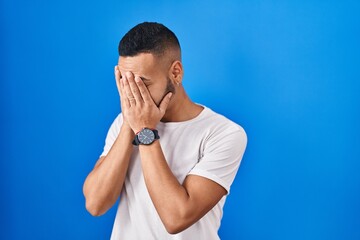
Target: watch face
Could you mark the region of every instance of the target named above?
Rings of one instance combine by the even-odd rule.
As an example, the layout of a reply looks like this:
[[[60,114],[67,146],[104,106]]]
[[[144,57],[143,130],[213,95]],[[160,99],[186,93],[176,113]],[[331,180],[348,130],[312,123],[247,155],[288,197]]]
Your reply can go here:
[[[140,142],[141,143],[147,145],[152,143],[155,139],[155,135],[152,130],[148,129],[146,129],[146,128],[142,130],[138,135],[138,139]]]

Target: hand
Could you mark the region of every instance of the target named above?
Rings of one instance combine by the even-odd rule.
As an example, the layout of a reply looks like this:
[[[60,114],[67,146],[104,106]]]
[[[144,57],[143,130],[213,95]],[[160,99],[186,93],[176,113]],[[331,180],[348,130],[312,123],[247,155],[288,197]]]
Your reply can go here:
[[[147,88],[142,81],[139,76],[135,76],[130,72],[125,73],[120,81],[120,91],[123,114],[134,133],[138,133],[138,132],[145,127],[150,128],[155,128],[158,123],[164,115],[171,99],[172,93],[168,93],[163,99],[158,107],[153,100]]]

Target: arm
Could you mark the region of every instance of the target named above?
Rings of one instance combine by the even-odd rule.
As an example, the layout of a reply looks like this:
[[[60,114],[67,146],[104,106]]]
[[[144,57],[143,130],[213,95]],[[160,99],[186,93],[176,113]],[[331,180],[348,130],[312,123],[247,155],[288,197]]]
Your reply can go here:
[[[108,154],[98,160],[94,168],[85,180],[83,187],[83,191],[86,201],[86,208],[92,215],[97,216],[104,214],[116,201],[118,198],[122,189],[133,147],[131,143],[135,135],[123,114],[123,123],[118,136]],[[117,67],[115,67],[115,77],[117,86],[119,91],[122,108],[123,110],[124,94],[120,85],[120,75]]]
[[[105,213],[115,203],[119,196],[122,188],[128,167],[133,146],[132,146],[131,142],[134,137],[133,131],[128,127],[123,125],[118,136],[109,152],[106,156],[100,158],[93,169],[87,177],[83,186],[83,192],[86,199],[86,208],[93,216],[99,216]]]
[[[146,185],[154,205],[165,227],[169,233],[174,234],[184,230],[196,222],[215,206],[227,192],[223,187],[213,181],[199,176],[191,175],[187,176],[182,186],[171,171],[164,157],[159,140],[150,145],[140,145],[139,148],[141,159],[142,167]]]

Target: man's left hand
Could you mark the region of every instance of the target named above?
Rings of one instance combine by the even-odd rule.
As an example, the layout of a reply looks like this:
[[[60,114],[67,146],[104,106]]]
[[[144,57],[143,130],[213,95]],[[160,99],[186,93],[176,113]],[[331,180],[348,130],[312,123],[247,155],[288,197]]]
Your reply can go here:
[[[134,76],[132,72],[126,72],[122,77],[120,86],[121,90],[126,96],[122,98],[124,102],[122,111],[130,126],[135,134],[142,130],[145,127],[152,129],[155,129],[157,125],[164,115],[169,104],[172,94],[171,92],[166,95],[165,96],[158,107],[153,100],[147,88],[139,76]]]

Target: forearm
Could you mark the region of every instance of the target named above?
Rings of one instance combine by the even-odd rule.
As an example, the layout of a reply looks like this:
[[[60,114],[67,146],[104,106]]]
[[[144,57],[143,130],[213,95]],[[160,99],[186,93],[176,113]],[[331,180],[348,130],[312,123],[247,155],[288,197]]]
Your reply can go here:
[[[130,159],[133,147],[131,143],[134,136],[133,131],[128,127],[123,126],[109,153],[102,159],[98,162],[92,171],[85,180],[83,188],[84,195],[86,199],[86,207],[91,214],[96,216],[101,215],[104,213],[115,203],[119,196],[124,182]]]
[[[144,145],[140,145],[139,147],[144,178],[149,193],[153,203],[162,221],[169,232],[176,232],[181,226],[174,224],[185,223],[189,220],[187,216],[191,207],[188,194],[186,190],[178,181],[171,171],[164,157],[159,141],[157,141],[148,146]]]

